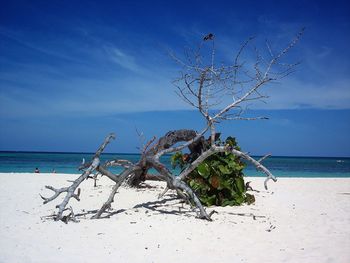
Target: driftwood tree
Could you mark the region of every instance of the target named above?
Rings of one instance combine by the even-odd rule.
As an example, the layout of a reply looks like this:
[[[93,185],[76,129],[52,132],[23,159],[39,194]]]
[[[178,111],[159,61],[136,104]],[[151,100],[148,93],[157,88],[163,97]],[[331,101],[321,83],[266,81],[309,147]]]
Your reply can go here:
[[[248,103],[267,98],[261,93],[261,89],[269,83],[282,78],[292,73],[295,68],[296,64],[288,64],[282,63],[282,59],[299,40],[303,32],[303,29],[287,46],[278,53],[274,53],[270,45],[266,42],[267,57],[260,54],[257,49],[253,48],[255,56],[254,63],[241,61],[242,54],[246,49],[251,48],[252,38],[243,43],[230,65],[217,64],[216,59],[215,39],[213,34],[207,35],[196,50],[187,51],[184,60],[172,54],[172,58],[180,65],[182,69],[180,77],[174,81],[178,95],[187,103],[199,111],[206,123],[202,131],[198,132],[191,130],[180,130],[170,131],[158,140],[154,137],[143,147],[139,161],[135,163],[124,160],[112,160],[101,164],[100,157],[106,146],[115,138],[114,134],[108,135],[90,162],[84,163],[80,168],[83,172],[70,186],[57,189],[50,186],[45,186],[54,192],[53,196],[47,198],[42,196],[45,204],[57,198],[60,194],[65,193],[63,201],[57,206],[58,210],[54,220],[65,220],[74,219],[74,214],[72,208],[66,208],[71,198],[79,199],[79,185],[94,172],[106,176],[115,183],[107,200],[92,218],[100,218],[102,214],[109,210],[119,187],[125,182],[136,185],[145,180],[149,169],[153,168],[158,172],[153,176],[167,183],[167,189],[173,189],[177,191],[179,197],[194,204],[200,219],[211,220],[211,214],[208,214],[193,190],[183,180],[202,162],[211,155],[221,152],[229,152],[244,159],[252,164],[260,171],[266,175],[266,179],[264,183],[266,190],[268,180],[276,181],[275,176],[261,163],[267,156],[256,160],[246,153],[233,148],[228,145],[217,145],[215,137],[218,123],[233,120],[249,120],[266,119],[266,117],[245,117],[244,114]],[[198,153],[197,157],[176,177],[160,160],[163,155],[181,151],[188,147],[193,152],[202,141],[205,135],[209,135],[210,149]],[[119,174],[114,174],[108,168],[113,166],[121,166],[124,170]],[[201,53],[209,48],[209,60]],[[64,216],[64,210],[70,210],[70,215]]]

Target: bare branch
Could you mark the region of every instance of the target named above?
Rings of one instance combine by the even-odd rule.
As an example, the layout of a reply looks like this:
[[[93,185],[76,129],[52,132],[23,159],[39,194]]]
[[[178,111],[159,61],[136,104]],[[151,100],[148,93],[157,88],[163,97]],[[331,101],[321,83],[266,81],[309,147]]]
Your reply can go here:
[[[115,138],[115,134],[111,134],[106,137],[104,141],[98,149],[92,161],[90,166],[85,170],[83,174],[78,177],[72,184],[71,186],[65,188],[57,189],[56,189],[52,187],[45,187],[47,188],[55,192],[55,193],[52,197],[48,198],[42,197],[43,201],[44,199],[44,204],[53,200],[58,197],[61,193],[66,192],[66,196],[60,204],[56,206],[58,208],[58,212],[55,218],[55,220],[61,220],[63,216],[63,212],[65,209],[69,201],[72,197],[78,200],[79,200],[79,196],[73,193],[75,192],[75,191],[82,182],[98,167],[100,163],[100,158],[99,160],[100,155],[105,148],[111,140]]]
[[[284,55],[292,48],[298,43],[301,38],[305,30],[305,28],[302,28],[301,30],[296,36],[289,44],[289,45],[278,54],[272,58],[266,70],[264,75],[264,79],[267,78],[268,75],[272,66],[277,63],[278,60]]]
[[[106,176],[112,180],[112,181],[117,182],[119,180],[119,176],[117,175],[116,175],[105,168],[104,166],[100,165],[99,165],[96,169],[99,173]]]
[[[104,213],[106,210],[111,208],[111,204],[114,200],[114,197],[117,192],[117,191],[126,178],[131,174],[135,172],[140,170],[140,167],[135,165],[129,168],[119,175],[118,179],[113,187],[111,192],[107,200],[99,210],[92,218],[95,219],[97,219],[101,217],[102,213]]]
[[[148,156],[147,158],[147,162],[151,164],[153,168],[154,168],[162,175],[163,175],[170,189],[175,189],[180,190],[186,192],[189,196],[189,197],[195,204],[199,211],[199,213],[198,217],[201,219],[205,219],[211,221],[210,217],[205,210],[203,206],[197,196],[191,188],[183,181],[176,177],[172,175],[168,169],[162,164],[159,162],[155,156]]]
[[[45,188],[46,188],[55,192],[55,193],[52,197],[48,198],[43,197],[40,193],[40,195],[43,200],[44,200],[43,204],[45,204],[53,200],[58,197],[61,193],[66,192],[68,191],[68,187],[60,188],[61,189],[56,189],[51,186],[45,186]]]
[[[268,154],[264,156],[257,161],[259,163],[260,163],[272,155],[270,154]]]
[[[112,167],[121,166],[125,168],[129,168],[129,167],[134,164],[131,161],[122,159],[118,159],[114,160],[106,161],[104,165],[106,167]]]
[[[142,153],[143,154],[147,151],[150,145],[155,141],[156,137],[154,135],[151,140],[150,139],[144,147]]]
[[[248,121],[257,120],[267,120],[270,118],[261,116],[255,117],[249,117],[251,118],[247,117],[227,117],[223,116],[222,118],[221,116],[221,119],[228,120],[244,120]]]
[[[111,140],[116,138],[114,133],[112,133],[107,136],[102,144],[96,152],[94,158],[99,158],[101,154],[105,148],[111,141]]]

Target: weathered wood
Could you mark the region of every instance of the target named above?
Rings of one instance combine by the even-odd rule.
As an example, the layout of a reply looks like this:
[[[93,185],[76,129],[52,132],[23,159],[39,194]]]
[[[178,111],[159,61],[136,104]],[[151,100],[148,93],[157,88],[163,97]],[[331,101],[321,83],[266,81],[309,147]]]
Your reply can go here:
[[[101,146],[100,146],[96,152],[92,161],[87,169],[75,180],[74,181],[71,186],[65,188],[57,189],[54,188],[50,186],[46,186],[46,188],[51,190],[55,192],[55,193],[52,197],[48,198],[41,196],[44,201],[44,205],[45,204],[57,198],[61,193],[66,192],[66,195],[63,200],[60,204],[55,207],[58,208],[58,212],[56,216],[55,215],[55,220],[62,220],[63,216],[63,213],[69,201],[72,197],[78,200],[79,202],[79,197],[75,194],[74,193],[75,191],[82,182],[87,179],[88,176],[99,166],[100,162],[100,155],[111,140],[115,138],[115,134],[109,134],[105,139]]]
[[[119,175],[115,185],[114,185],[110,194],[107,200],[102,206],[96,214],[91,218],[96,219],[97,219],[101,217],[102,213],[104,213],[106,210],[111,208],[111,205],[114,200],[114,197],[117,192],[117,191],[124,181],[129,175],[138,171],[139,169],[140,171],[140,167],[136,166],[132,166],[125,170]]]
[[[178,130],[170,131],[160,138],[155,148],[155,151],[158,152],[165,149],[168,149],[175,144],[179,142],[186,142],[191,140],[196,137],[197,133],[193,130],[189,130],[183,129],[182,130]]]
[[[204,219],[211,220],[210,216],[208,215],[200,201],[197,196],[191,188],[183,181],[177,177],[171,174],[171,172],[158,160],[154,156],[150,157],[150,155],[147,159],[147,162],[162,175],[164,179],[167,183],[168,188],[183,191],[187,193],[191,201],[195,204],[199,211],[199,218]],[[187,198],[184,199],[187,201]]]
[[[251,38],[244,42],[236,55],[232,65],[224,65],[220,62],[217,67],[215,60],[216,55],[214,42],[216,38],[206,36],[198,49],[194,50],[193,57],[187,57],[185,61],[171,54],[174,59],[184,69],[180,76],[175,82],[177,93],[183,100],[197,110],[201,115],[206,123],[205,127],[199,132],[188,129],[170,131],[158,140],[154,137],[146,143],[141,151],[141,159],[136,163],[132,163],[126,160],[114,160],[108,161],[104,164],[100,164],[100,156],[111,140],[115,138],[114,134],[108,135],[90,162],[83,162],[79,169],[84,171],[70,186],[57,189],[51,186],[45,187],[55,193],[49,198],[41,196],[45,204],[55,199],[62,193],[67,193],[62,202],[57,206],[58,212],[54,219],[67,221],[75,219],[73,208],[66,208],[71,198],[79,199],[79,193],[75,194],[76,189],[94,171],[109,178],[115,183],[108,198],[93,218],[99,218],[111,207],[118,189],[126,181],[132,185],[138,185],[143,181],[150,178],[162,180],[167,183],[167,189],[173,189],[177,191],[179,196],[194,205],[198,211],[198,217],[209,221],[214,211],[208,214],[194,191],[183,181],[199,164],[212,155],[221,152],[229,152],[246,160],[254,165],[256,169],[266,174],[265,189],[269,180],[277,181],[276,177],[261,163],[268,155],[256,161],[248,154],[228,146],[222,146],[217,143],[217,124],[222,121],[235,120],[247,120],[268,119],[264,116],[254,117],[247,117],[243,116],[246,106],[248,102],[266,99],[260,92],[262,88],[273,81],[288,75],[293,71],[296,64],[290,64],[280,63],[281,58],[300,40],[303,30],[282,51],[274,53],[268,44],[270,57],[264,59],[256,49],[256,61],[251,70],[244,69],[245,63],[240,61],[243,53],[252,40]],[[171,173],[168,168],[159,160],[162,155],[184,150],[187,146],[190,151],[190,162],[178,177]],[[204,59],[201,53],[203,45],[212,45],[209,59]],[[107,169],[113,166],[119,166],[124,167],[124,171],[118,176]],[[159,173],[151,176],[148,172],[152,167]],[[67,209],[71,212],[68,216],[63,216],[63,212]],[[209,135],[209,140],[203,139]],[[278,67],[284,67],[283,71]],[[240,79],[243,74],[245,78]]]

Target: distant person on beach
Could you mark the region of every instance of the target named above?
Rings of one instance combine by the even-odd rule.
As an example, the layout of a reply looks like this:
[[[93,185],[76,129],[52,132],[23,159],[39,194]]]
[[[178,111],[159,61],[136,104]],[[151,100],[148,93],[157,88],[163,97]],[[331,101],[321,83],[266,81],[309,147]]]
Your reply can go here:
[[[56,173],[56,170],[54,168],[52,172],[55,173]]]
[[[37,168],[36,167],[34,173],[40,173],[39,169]]]

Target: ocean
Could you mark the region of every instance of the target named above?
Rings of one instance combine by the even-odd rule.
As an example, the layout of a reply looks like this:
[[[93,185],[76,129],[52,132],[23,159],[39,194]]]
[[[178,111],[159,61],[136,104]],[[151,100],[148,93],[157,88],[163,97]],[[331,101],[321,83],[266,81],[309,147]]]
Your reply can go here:
[[[76,169],[81,163],[84,158],[87,162],[93,157],[94,153],[60,153],[38,152],[0,152],[0,173],[12,173],[10,172],[21,173],[34,172],[36,166],[43,173],[50,173],[55,170],[58,173],[63,173],[74,174],[81,173]],[[276,177],[325,177],[329,178],[336,177],[350,177],[350,158],[318,157],[284,157],[274,156],[264,160],[264,164]],[[116,154],[106,153],[102,155],[102,162],[112,159],[126,159],[135,162],[139,160],[140,154]],[[265,176],[260,172],[256,171],[253,166],[249,165],[244,170],[245,176]],[[170,156],[164,156],[161,161],[171,169]],[[112,171],[116,173],[120,172],[121,168],[113,168]],[[173,170],[174,173],[178,173],[178,170]]]

